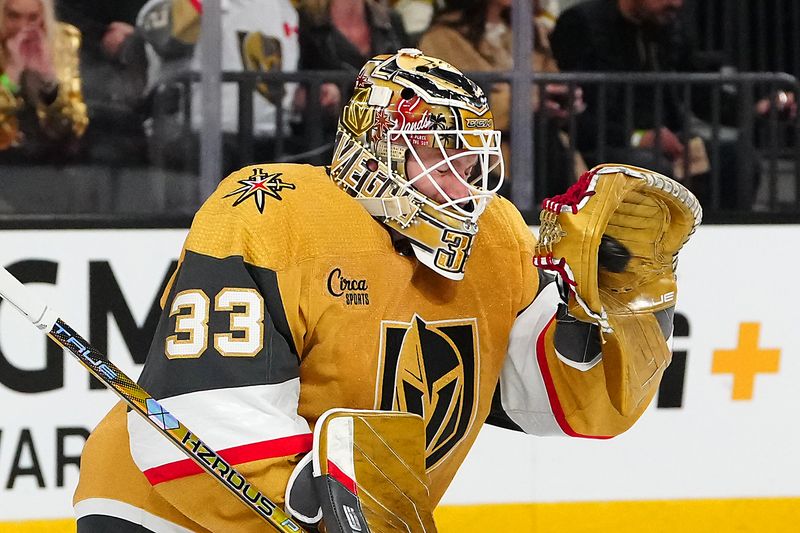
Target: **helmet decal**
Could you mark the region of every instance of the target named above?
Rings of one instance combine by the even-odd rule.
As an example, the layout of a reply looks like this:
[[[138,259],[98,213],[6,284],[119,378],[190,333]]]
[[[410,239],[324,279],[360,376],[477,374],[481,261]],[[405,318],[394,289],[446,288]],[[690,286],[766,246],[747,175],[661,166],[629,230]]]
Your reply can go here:
[[[375,127],[372,134],[371,139],[374,143],[385,138],[388,131],[394,128],[395,120],[391,113],[386,111],[384,108],[377,111],[375,121]]]
[[[428,102],[446,105],[455,96],[464,102],[474,114],[483,114],[489,110],[488,103],[482,90],[473,82],[467,78],[459,71],[445,62],[421,55],[414,57],[414,63],[401,66],[410,56],[398,53],[379,64],[372,73],[373,77],[393,82],[401,86],[416,90],[420,94],[425,95]]]
[[[356,135],[361,135],[374,125],[375,109],[368,105],[371,89],[369,86],[361,88],[356,88],[351,99],[351,104],[346,109],[341,118],[344,125]]]
[[[408,99],[402,99],[397,105],[393,130],[407,131],[424,130],[432,129],[431,111],[420,105],[424,101],[417,94]],[[408,138],[412,144],[426,145],[427,141],[424,135],[419,136],[409,135]],[[394,134],[392,139],[397,141],[397,134]]]

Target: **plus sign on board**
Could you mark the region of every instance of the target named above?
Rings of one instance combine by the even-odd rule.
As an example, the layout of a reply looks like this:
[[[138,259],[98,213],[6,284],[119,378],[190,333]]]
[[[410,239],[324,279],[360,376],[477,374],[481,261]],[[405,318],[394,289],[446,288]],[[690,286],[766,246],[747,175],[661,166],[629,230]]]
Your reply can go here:
[[[760,332],[760,323],[740,323],[738,346],[731,350],[715,350],[713,355],[712,368],[712,374],[721,374],[728,373],[733,375],[733,383],[732,400],[750,400],[753,396],[756,375],[760,373],[777,373],[779,369],[780,349],[762,349],[757,346]]]

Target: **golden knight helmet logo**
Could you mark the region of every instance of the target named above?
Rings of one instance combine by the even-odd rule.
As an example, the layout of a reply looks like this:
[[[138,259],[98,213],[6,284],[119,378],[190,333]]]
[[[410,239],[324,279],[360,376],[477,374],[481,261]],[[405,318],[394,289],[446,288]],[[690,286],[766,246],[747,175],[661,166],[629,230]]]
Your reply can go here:
[[[461,442],[474,420],[477,396],[477,320],[467,319],[427,322],[415,315],[409,323],[383,322],[383,341],[380,377],[376,399],[376,407],[383,410],[396,410],[414,413],[423,417],[426,429],[426,469],[431,470]]]

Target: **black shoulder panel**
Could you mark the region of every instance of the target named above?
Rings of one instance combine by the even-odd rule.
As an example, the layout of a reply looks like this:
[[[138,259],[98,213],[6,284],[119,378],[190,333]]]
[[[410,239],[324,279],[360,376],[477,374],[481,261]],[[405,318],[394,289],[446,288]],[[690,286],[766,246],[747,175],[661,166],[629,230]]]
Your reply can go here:
[[[157,399],[204,390],[279,383],[298,377],[298,359],[282,303],[275,272],[244,263],[240,256],[219,259],[187,251],[165,305],[139,383]],[[233,314],[244,312],[245,308],[234,304],[233,311],[216,308],[215,297],[227,289],[245,289],[257,293],[263,301],[263,337],[256,344],[260,348],[255,354],[244,356],[221,353],[215,346],[215,336],[229,334],[234,341],[245,338],[242,328],[231,327]],[[207,328],[194,331],[206,331],[199,344],[200,349],[190,357],[168,357],[165,341],[169,338],[186,341],[194,334],[184,331],[176,332],[177,320],[193,312],[192,308],[181,308],[174,316],[169,315],[177,295],[187,293],[206,295],[208,303]]]

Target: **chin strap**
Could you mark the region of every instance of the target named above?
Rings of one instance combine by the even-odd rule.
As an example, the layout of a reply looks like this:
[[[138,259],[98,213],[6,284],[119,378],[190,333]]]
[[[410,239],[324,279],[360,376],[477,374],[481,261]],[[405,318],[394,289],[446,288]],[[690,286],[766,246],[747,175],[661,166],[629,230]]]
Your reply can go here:
[[[395,196],[391,197],[355,198],[371,215],[389,218],[404,218],[412,212],[416,206],[413,206],[407,197],[402,197]]]
[[[377,197],[369,198],[363,197],[355,198],[367,211],[370,215],[378,217],[394,219],[401,223],[403,226],[407,226],[419,210],[419,206],[411,202],[408,197],[391,196],[393,197]]]

